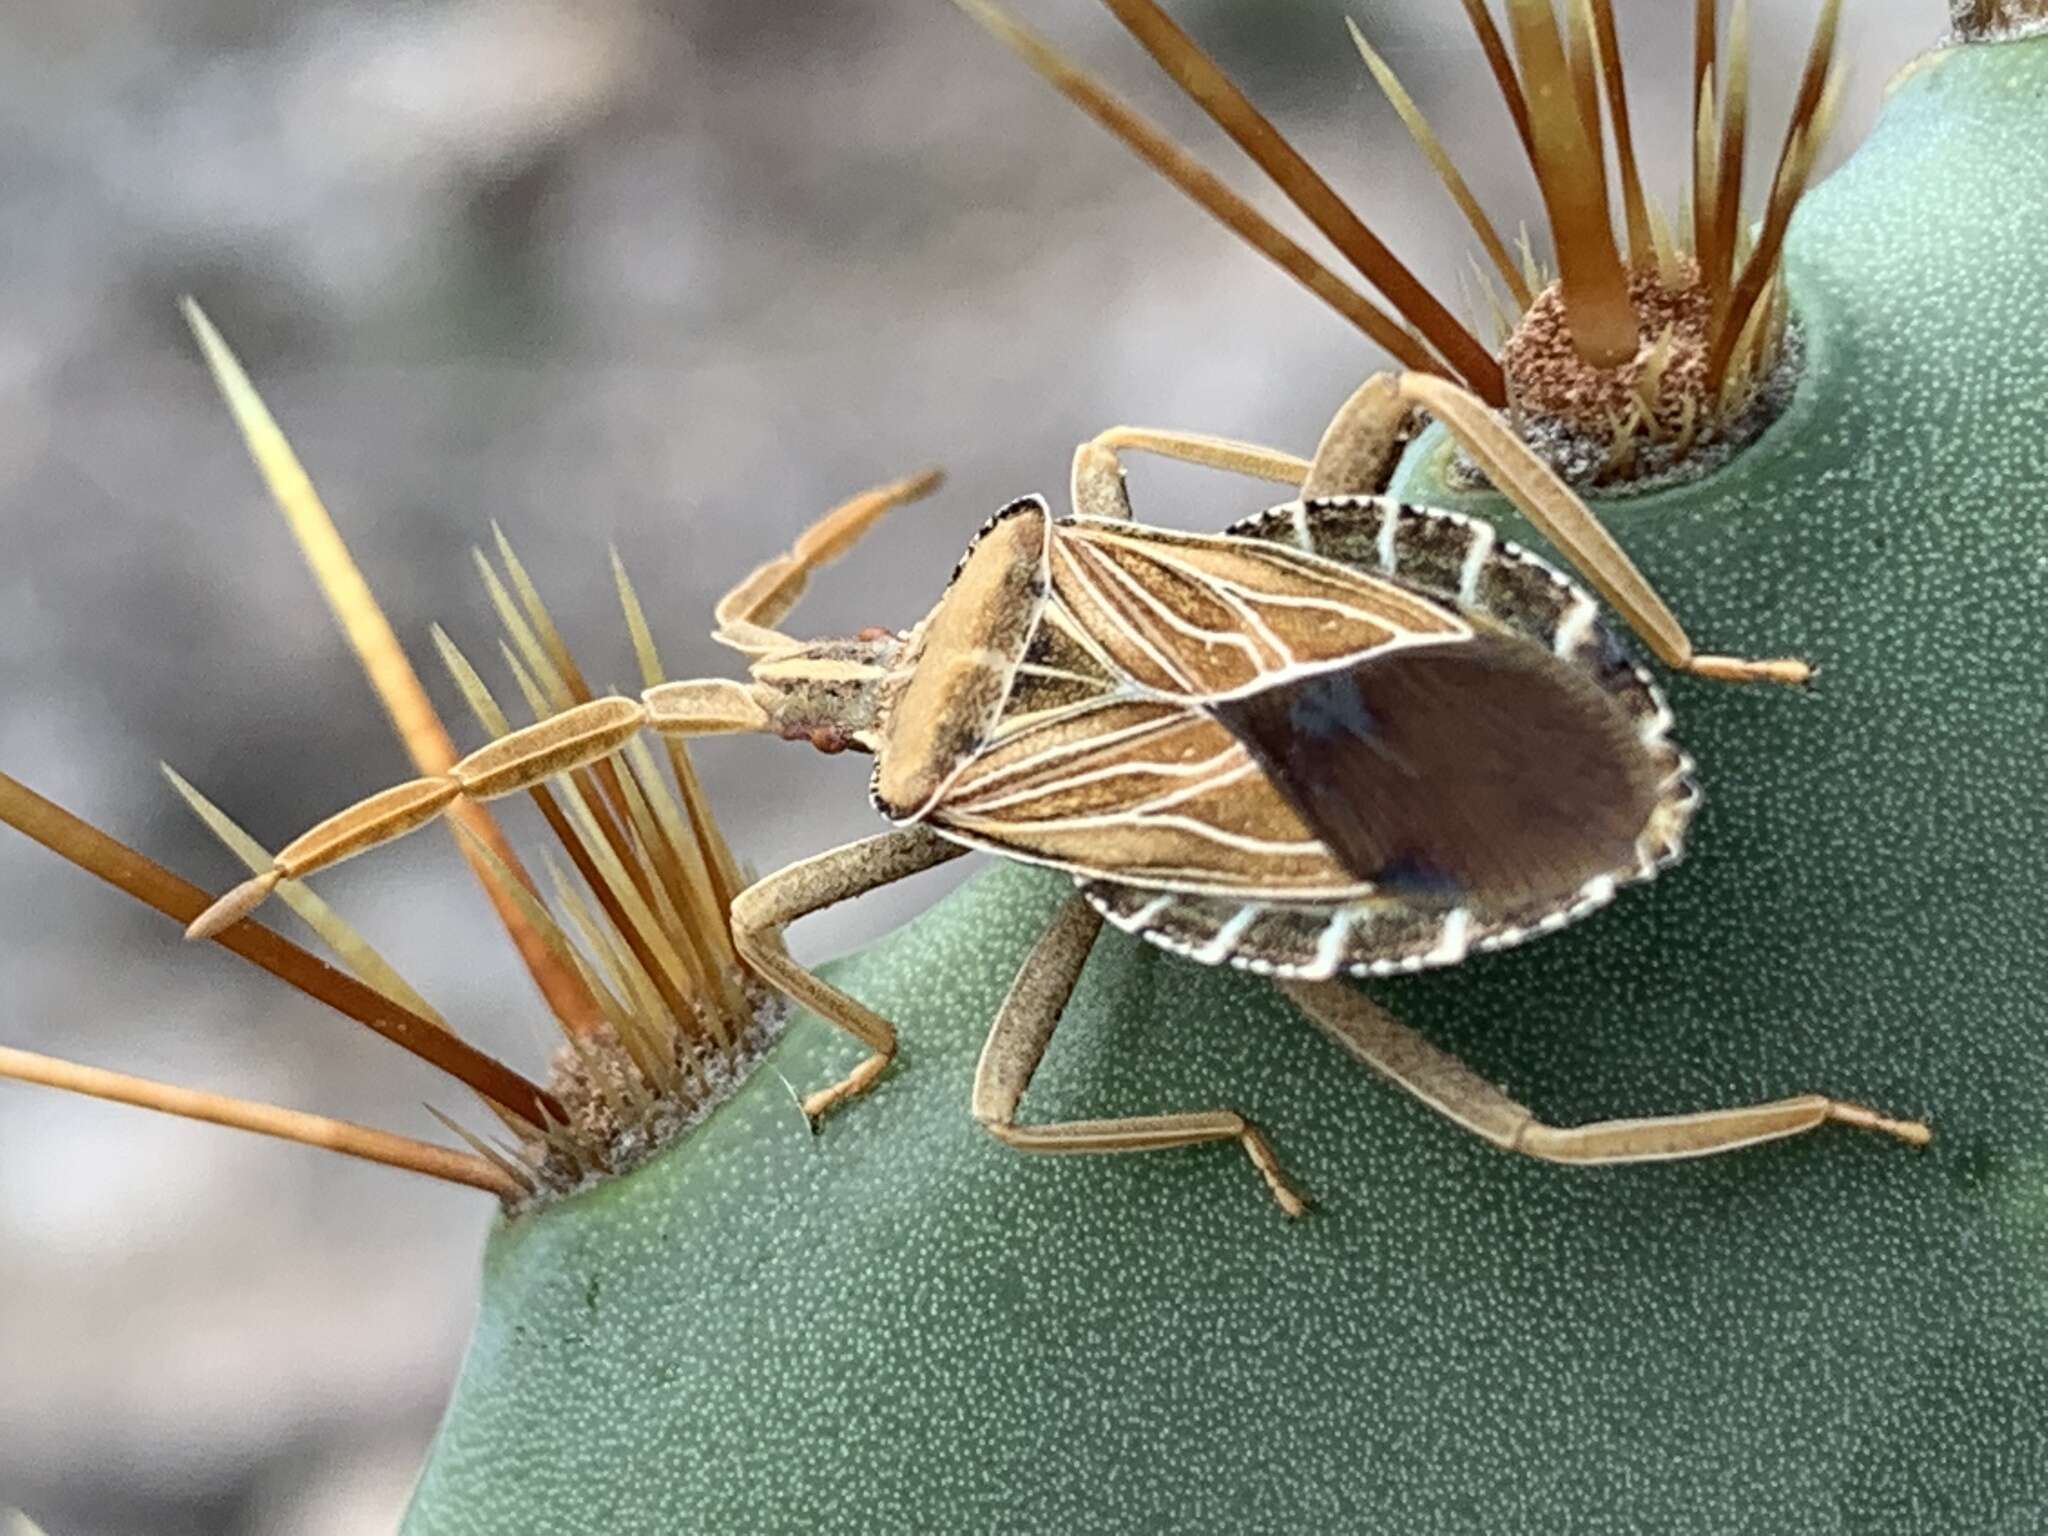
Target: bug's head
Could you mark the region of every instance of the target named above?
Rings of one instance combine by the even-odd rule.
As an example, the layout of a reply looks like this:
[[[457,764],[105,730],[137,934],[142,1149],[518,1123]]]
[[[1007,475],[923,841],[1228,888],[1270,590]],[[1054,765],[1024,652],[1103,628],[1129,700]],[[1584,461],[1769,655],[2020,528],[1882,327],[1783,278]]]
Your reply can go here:
[[[871,628],[854,637],[801,641],[783,639],[779,645],[761,649],[748,648],[751,683],[708,679],[663,684],[644,695],[652,727],[666,734],[689,735],[760,731],[807,743],[828,754],[851,749],[876,751],[887,690],[906,637],[888,629]]]

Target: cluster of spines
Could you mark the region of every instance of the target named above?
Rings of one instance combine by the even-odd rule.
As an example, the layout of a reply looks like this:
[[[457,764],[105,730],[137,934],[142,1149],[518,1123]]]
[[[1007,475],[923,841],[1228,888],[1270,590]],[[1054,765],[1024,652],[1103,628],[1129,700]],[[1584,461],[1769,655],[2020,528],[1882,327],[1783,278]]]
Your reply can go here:
[[[1956,35],[1964,40],[1991,39],[2029,34],[2048,25],[2048,0],[1950,0]]]
[[[1694,0],[1693,175],[1674,225],[1645,192],[1637,158],[1612,0],[1561,0],[1507,0],[1505,36],[1483,0],[1460,0],[1543,198],[1550,225],[1556,291],[1576,358],[1590,370],[1628,370],[1622,405],[1576,427],[1612,433],[1609,473],[1627,474],[1638,438],[1669,445],[1665,463],[1743,415],[1783,355],[1787,314],[1781,280],[1782,239],[1824,141],[1841,77],[1831,69],[1840,0],[1825,0],[1756,232],[1744,221],[1742,165],[1748,131],[1748,0],[1737,0],[1723,44],[1717,0]],[[988,0],[957,0],[1052,83],[1207,210],[1302,282],[1407,368],[1453,377],[1497,409],[1520,405],[1516,380],[1476,334],[1431,293],[1156,0],[1103,0],[1109,9],[1381,296],[1376,300],[1333,273],[1108,89]],[[1416,103],[1353,21],[1351,35],[1372,74],[1469,222],[1486,256],[1474,305],[1503,333],[1512,332],[1552,285],[1525,232],[1514,248],[1501,236]],[[1646,331],[1637,298],[1645,275],[1670,289],[1697,289],[1705,303],[1697,335]],[[1673,359],[1683,348],[1698,351],[1681,391],[1667,390]]]
[[[479,1094],[511,1135],[509,1144],[479,1136],[429,1109],[472,1149],[466,1153],[359,1126],[128,1077],[24,1052],[0,1050],[0,1074],[295,1139],[483,1187],[515,1202],[610,1169],[620,1133],[683,1120],[731,1076],[723,1067],[758,1047],[765,1002],[733,949],[728,912],[743,881],[682,744],[666,742],[668,776],[645,743],[633,742],[619,761],[598,763],[528,792],[575,875],[547,857],[550,904],[487,809],[464,801],[451,809],[451,827],[564,1037],[567,1066],[550,1092],[461,1041],[438,1012],[328,904],[299,882],[282,881],[277,893],[341,962],[338,969],[250,920],[221,932],[219,943],[442,1069]],[[456,760],[455,745],[311,483],[232,353],[195,306],[187,314],[259,470],[418,771],[438,774]],[[541,719],[594,697],[525,567],[499,531],[495,563],[479,550],[477,567],[504,631],[500,651],[528,712]],[[167,915],[187,924],[209,904],[205,893],[2,775],[0,819]],[[436,648],[482,729],[496,739],[514,726],[472,663],[437,626]],[[271,853],[168,767],[169,781],[220,840],[253,872],[271,868]],[[662,680],[660,662],[640,603],[615,552],[612,569],[644,686]]]

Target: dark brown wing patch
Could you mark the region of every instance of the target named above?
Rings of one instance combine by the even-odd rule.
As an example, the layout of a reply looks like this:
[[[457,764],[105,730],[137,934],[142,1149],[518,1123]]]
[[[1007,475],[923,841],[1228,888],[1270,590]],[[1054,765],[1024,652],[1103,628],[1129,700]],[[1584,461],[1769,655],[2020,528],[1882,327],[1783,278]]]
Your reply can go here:
[[[1483,911],[1572,898],[1589,880],[1636,864],[1635,844],[1658,801],[1660,768],[1626,713],[1583,673],[1528,642],[1502,634],[1410,645],[1206,707],[1245,744],[1283,795],[1349,871],[1418,907],[1470,905]]]

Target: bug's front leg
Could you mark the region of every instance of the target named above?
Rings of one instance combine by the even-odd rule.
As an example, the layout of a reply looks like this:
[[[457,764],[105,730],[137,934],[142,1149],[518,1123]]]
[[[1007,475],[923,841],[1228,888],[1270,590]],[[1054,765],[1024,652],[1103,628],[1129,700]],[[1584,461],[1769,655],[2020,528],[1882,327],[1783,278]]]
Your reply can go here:
[[[1712,1155],[1807,1132],[1831,1121],[1888,1134],[1913,1145],[1926,1145],[1932,1134],[1922,1122],[1894,1120],[1860,1105],[1815,1094],[1698,1113],[1607,1121],[1574,1127],[1554,1127],[1538,1121],[1533,1113],[1353,988],[1340,982],[1280,981],[1280,989],[1338,1045],[1458,1125],[1501,1148],[1548,1161],[1583,1165],[1677,1160]]]
[[[889,511],[930,495],[944,480],[940,470],[930,469],[864,491],[828,511],[800,535],[791,549],[759,565],[721,598],[715,609],[716,639],[746,653],[761,654],[795,643],[775,629],[805,591],[810,577],[818,568],[839,559]]]
[[[944,863],[968,851],[921,827],[911,827],[875,836],[813,856],[762,878],[734,899],[731,925],[737,949],[755,971],[781,992],[865,1044],[872,1053],[842,1080],[806,1097],[801,1108],[815,1128],[820,1117],[844,1099],[867,1090],[888,1066],[896,1051],[895,1031],[887,1020],[794,961],[783,942],[781,929],[798,918]]]
[[[993,1135],[1015,1149],[1040,1153],[1100,1153],[1157,1150],[1217,1141],[1238,1141],[1266,1182],[1275,1200],[1292,1217],[1305,1213],[1306,1203],[1289,1185],[1262,1133],[1241,1115],[1230,1110],[1173,1113],[1025,1126],[1015,1122],[1020,1100],[1044,1054],[1102,926],[1102,919],[1079,893],[1069,897],[1024,962],[995,1019],[978,1064],[972,1099],[974,1117]]]

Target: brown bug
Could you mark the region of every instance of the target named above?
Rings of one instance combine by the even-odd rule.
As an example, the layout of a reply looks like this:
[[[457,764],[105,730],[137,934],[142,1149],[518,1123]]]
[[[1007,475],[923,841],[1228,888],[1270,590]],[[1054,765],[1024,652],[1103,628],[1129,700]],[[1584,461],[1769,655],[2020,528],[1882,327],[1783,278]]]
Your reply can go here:
[[[868,1058],[803,1104],[811,1119],[873,1083],[897,1050],[890,1023],[792,960],[780,935],[790,921],[979,848],[1065,871],[1079,886],[1026,959],[992,1027],[973,1089],[974,1116],[1007,1144],[1036,1152],[1105,1152],[1237,1140],[1290,1214],[1304,1209],[1256,1127],[1229,1109],[1042,1125],[1019,1125],[1015,1112],[1104,921],[1196,961],[1266,974],[1344,1048],[1459,1124],[1504,1148],[1563,1163],[1631,1162],[1708,1155],[1842,1121],[1923,1144],[1927,1128],[1819,1095],[1685,1115],[1552,1128],[1336,978],[1440,967],[1565,926],[1678,860],[1699,795],[1660,690],[1627,656],[1588,592],[1478,520],[1379,497],[1418,411],[1428,410],[1671,667],[1732,681],[1804,682],[1807,664],[1704,656],[1589,509],[1484,405],[1445,380],[1416,374],[1368,381],[1335,417],[1313,461],[1222,439],[1119,427],[1076,451],[1070,517],[1056,518],[1037,497],[1012,504],[982,528],[933,610],[911,630],[805,642],[776,630],[815,568],[839,556],[887,510],[930,489],[931,476],[879,489],[834,511],[720,601],[715,638],[750,657],[751,683],[694,679],[589,702],[494,741],[441,774],[387,789],[314,827],[192,925],[202,938],[245,916],[276,886],[423,825],[458,799],[503,796],[617,751],[641,727],[681,736],[755,730],[876,755],[871,797],[895,829],[788,866],[742,892],[731,911],[736,945],[763,978],[868,1046]],[[1134,522],[1117,450],[1147,451],[1296,485],[1302,495],[1212,536],[1151,529]]]

